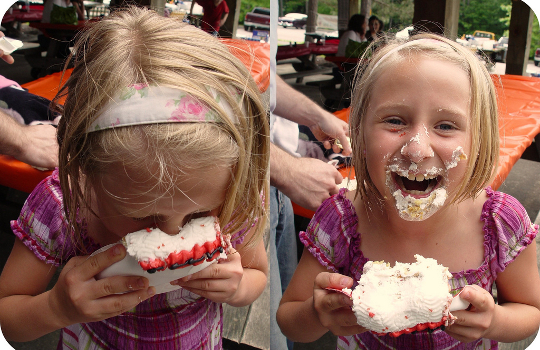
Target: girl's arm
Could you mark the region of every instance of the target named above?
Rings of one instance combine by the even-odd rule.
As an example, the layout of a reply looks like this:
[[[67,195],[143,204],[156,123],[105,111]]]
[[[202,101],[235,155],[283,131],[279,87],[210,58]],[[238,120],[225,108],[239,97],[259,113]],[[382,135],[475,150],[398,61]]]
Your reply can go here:
[[[203,270],[173,282],[170,284],[178,285],[192,292],[216,302],[226,303],[232,306],[239,307],[251,304],[254,301],[261,295],[266,285],[268,270],[268,263],[263,241],[261,240],[253,247],[248,247],[243,244],[237,246],[237,250],[227,255],[227,259],[211,265]],[[244,241],[249,242],[250,236],[249,232]]]
[[[97,321],[115,316],[133,308],[139,303],[153,295],[156,290],[152,287],[148,288],[148,279],[141,277],[113,277],[95,281],[94,276],[115,262],[123,259],[126,253],[124,247],[120,245],[92,257],[75,257],[69,260],[63,269],[54,287],[50,291],[45,291],[48,284],[56,269],[40,260],[17,239],[0,278],[0,322],[5,338],[12,341],[24,342],[32,340],[58,329],[77,323]]]
[[[301,260],[282,298],[277,313],[277,321],[284,335],[291,340],[299,342],[311,342],[318,339],[330,330],[336,335],[350,335],[363,332],[366,330],[357,324],[355,316],[351,309],[352,301],[343,294],[325,290],[326,286],[339,289],[352,287],[353,280],[349,277],[335,273],[329,273],[305,247]]]
[[[459,318],[455,324],[447,329],[449,334],[460,341],[469,342],[483,337],[501,342],[514,342],[528,337],[538,330],[540,323],[540,279],[537,264],[535,240],[521,252],[519,256],[500,273],[496,279],[498,304],[495,304],[491,295],[480,287],[474,288],[466,287],[467,292],[463,297],[473,304],[471,311],[461,311],[452,313]]]

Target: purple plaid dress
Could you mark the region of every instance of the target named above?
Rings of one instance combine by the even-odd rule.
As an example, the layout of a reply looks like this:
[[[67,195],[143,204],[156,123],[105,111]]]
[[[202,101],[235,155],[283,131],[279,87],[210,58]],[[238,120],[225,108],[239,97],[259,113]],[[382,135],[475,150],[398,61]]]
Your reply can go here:
[[[481,218],[484,222],[484,261],[478,269],[456,272],[449,282],[454,296],[466,285],[476,284],[490,292],[498,273],[504,270],[519,254],[527,246],[533,241],[538,231],[538,226],[532,224],[524,208],[516,199],[506,194],[486,188],[488,198],[483,207]],[[345,197],[347,190],[342,188],[339,193],[326,200],[318,209],[305,232],[300,232],[300,239],[310,252],[317,258],[320,263],[331,271],[352,277],[356,282],[360,279],[364,265],[368,261],[360,249],[361,236],[357,231],[357,216],[352,202]],[[467,345],[452,338],[443,331],[439,329],[430,334],[426,331],[402,335],[396,338],[389,336],[378,336],[368,332],[352,336],[339,337],[337,348],[341,350],[352,349],[497,349],[498,342],[487,339],[480,339]]]
[[[158,350],[179,349],[222,349],[222,319],[223,313],[221,305],[183,289],[179,289],[168,293],[159,294],[141,303],[133,309],[123,314],[98,322],[72,325],[62,330],[58,349],[83,349],[87,350],[100,349]],[[57,170],[37,186],[28,198],[17,221],[12,221],[11,226],[16,236],[40,259],[49,264],[59,266],[67,262],[71,257],[84,254],[77,251],[66,234],[67,224],[63,210],[62,196]],[[88,237],[83,237],[87,249],[91,253],[101,247]],[[233,237],[232,246],[239,244],[243,239],[241,231]]]

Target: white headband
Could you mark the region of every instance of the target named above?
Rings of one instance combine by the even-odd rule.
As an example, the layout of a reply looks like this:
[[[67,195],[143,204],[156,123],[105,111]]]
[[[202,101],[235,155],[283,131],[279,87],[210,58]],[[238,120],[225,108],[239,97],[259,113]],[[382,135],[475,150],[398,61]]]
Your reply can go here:
[[[181,90],[167,87],[151,86],[144,84],[133,84],[122,90],[119,95],[107,104],[102,110],[97,118],[90,126],[87,131],[88,133],[100,130],[124,126],[160,123],[187,122],[219,122],[223,121],[216,111],[200,100]],[[208,92],[213,96],[214,100],[223,110],[233,123],[238,124],[238,118],[229,104],[218,92],[211,88],[207,88]],[[242,96],[235,90],[230,92],[240,105]]]

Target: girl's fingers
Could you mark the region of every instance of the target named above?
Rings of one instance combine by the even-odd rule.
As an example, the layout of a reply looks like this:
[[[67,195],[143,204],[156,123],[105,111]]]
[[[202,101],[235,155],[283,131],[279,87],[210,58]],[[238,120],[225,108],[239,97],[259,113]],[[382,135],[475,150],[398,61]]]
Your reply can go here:
[[[140,290],[148,288],[149,284],[149,280],[145,277],[131,276],[117,276],[106,278],[96,281],[95,286],[93,293],[89,296],[93,299],[97,299],[105,297],[116,294],[121,294]]]
[[[116,245],[101,253],[89,257],[81,264],[76,268],[80,269],[79,274],[81,280],[85,281],[91,279],[106,268],[117,262],[121,260],[125,257],[126,252],[125,247],[121,244],[116,244]]]
[[[347,276],[341,275],[341,274],[325,272],[321,272],[316,276],[314,284],[315,284],[315,288],[325,289],[326,288],[330,288],[339,289],[348,288],[352,287],[353,283],[353,279]]]
[[[147,289],[138,291],[130,293],[119,295],[113,295],[97,300],[96,302],[100,303],[102,308],[107,311],[104,315],[106,319],[123,313],[132,309],[142,302],[151,297],[155,294],[155,287],[150,287]]]
[[[335,312],[340,309],[345,308],[348,312],[352,314],[352,312],[350,308],[353,302],[346,296],[340,293],[330,292],[325,291],[326,295],[321,298],[316,304],[315,307],[321,311],[327,313],[331,312]]]

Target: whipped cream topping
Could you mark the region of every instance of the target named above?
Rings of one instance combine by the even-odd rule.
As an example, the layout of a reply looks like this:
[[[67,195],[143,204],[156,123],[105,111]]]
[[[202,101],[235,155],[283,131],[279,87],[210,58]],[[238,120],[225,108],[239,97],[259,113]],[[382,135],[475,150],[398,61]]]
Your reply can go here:
[[[381,333],[397,332],[426,322],[440,322],[445,316],[449,317],[449,306],[452,300],[448,281],[452,276],[446,267],[438,264],[436,260],[419,255],[415,255],[417,262],[410,264],[396,262],[395,266],[391,269],[388,263],[370,261],[365,264],[363,272],[357,287],[352,292],[353,305],[352,309],[356,316],[358,324],[374,332]]]
[[[349,191],[353,191],[356,190],[357,186],[357,180],[355,179],[350,179],[347,177],[345,177],[341,183],[342,184],[337,185],[339,189],[340,188],[345,188],[349,190]]]
[[[452,158],[449,162],[445,162],[446,169],[448,170],[457,166],[458,162],[461,160],[466,160],[467,156],[464,152],[462,147],[458,146],[453,152],[452,154]]]
[[[176,251],[191,250],[197,244],[201,246],[208,241],[215,241],[219,230],[218,218],[210,216],[193,219],[180,229],[179,233],[175,235],[169,235],[157,228],[151,229],[145,229],[128,234],[121,240],[126,248],[128,254],[134,257],[139,261],[147,261],[155,259],[159,259],[164,260],[172,253]]]

